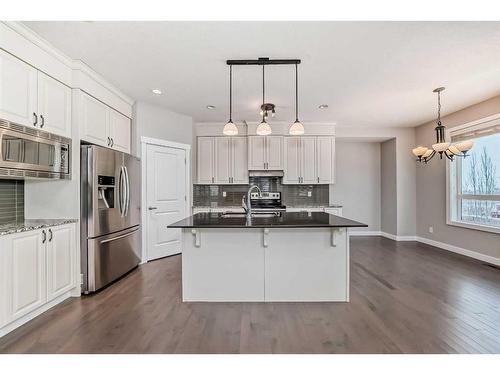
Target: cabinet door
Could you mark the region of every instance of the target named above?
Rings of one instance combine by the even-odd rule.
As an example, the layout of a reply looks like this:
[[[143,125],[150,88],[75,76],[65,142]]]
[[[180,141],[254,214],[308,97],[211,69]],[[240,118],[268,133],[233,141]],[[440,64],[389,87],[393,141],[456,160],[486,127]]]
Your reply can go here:
[[[109,132],[109,112],[107,106],[96,99],[82,92],[81,99],[81,130],[82,134],[81,138],[91,143],[107,147],[109,146],[109,142],[108,138]]]
[[[71,89],[65,85],[61,83],[41,72],[38,72],[38,107],[39,123],[43,130],[67,137],[71,137]]]
[[[247,137],[231,137],[231,141],[232,143],[231,147],[232,175],[232,183],[237,184],[248,184],[249,180],[248,175],[248,158],[247,141]]]
[[[283,136],[268,136],[266,140],[267,144],[266,150],[267,168],[265,169],[272,170],[283,170]]]
[[[232,175],[231,170],[230,155],[231,141],[229,137],[215,137],[215,183],[220,184],[229,184],[231,175]]]
[[[37,70],[6,52],[0,49],[0,118],[27,126],[32,126],[35,122],[35,114],[37,111]]]
[[[284,171],[283,184],[298,184],[300,175],[300,137],[284,137]]]
[[[197,179],[199,184],[209,184],[214,183],[215,176],[214,169],[214,137],[198,137],[197,158]]]
[[[251,136],[247,138],[249,143],[248,146],[248,170],[261,170],[265,169],[266,157],[266,136]]]
[[[74,224],[59,226],[47,229],[47,296],[49,301],[63,294],[72,289],[75,285],[75,269],[74,265],[75,257],[75,243]]]
[[[7,320],[12,321],[34,310],[46,302],[46,268],[45,251],[46,247],[42,240],[42,230],[23,232],[18,234],[10,235],[6,244],[8,256],[8,268],[11,273],[8,281],[7,293],[10,297],[9,310]]]
[[[318,184],[317,174],[316,151],[316,137],[300,137],[301,144],[300,151],[300,162],[301,166],[300,169],[300,173],[302,178],[300,183],[307,184]]]
[[[121,152],[130,153],[131,127],[131,120],[127,117],[116,111],[110,108],[109,109],[109,136],[111,140],[111,147]]]
[[[333,184],[335,179],[334,180],[335,142],[334,137],[317,137],[317,167],[319,183],[322,184]]]

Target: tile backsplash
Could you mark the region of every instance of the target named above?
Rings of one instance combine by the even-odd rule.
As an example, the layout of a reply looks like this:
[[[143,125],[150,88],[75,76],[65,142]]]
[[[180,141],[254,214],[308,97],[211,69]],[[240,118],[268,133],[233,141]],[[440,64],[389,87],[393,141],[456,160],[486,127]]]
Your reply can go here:
[[[20,180],[6,180],[0,179],[0,224],[23,221],[24,219],[24,181]]]
[[[282,202],[286,205],[292,207],[317,206],[329,205],[329,185],[285,185],[281,184],[281,177],[250,177],[250,184],[255,184],[259,186],[262,191],[278,191],[282,192]],[[241,206],[241,201],[248,189],[249,185],[193,185],[193,206],[200,206],[221,207],[228,206]],[[222,196],[225,191],[226,197]],[[311,194],[310,198],[308,195],[309,191]]]

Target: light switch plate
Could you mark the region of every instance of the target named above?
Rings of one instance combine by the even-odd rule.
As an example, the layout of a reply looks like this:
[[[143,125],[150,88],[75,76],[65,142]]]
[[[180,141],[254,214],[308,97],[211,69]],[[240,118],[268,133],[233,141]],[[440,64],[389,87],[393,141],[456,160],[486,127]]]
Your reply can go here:
[[[308,197],[312,197],[312,192],[310,191],[308,191],[307,194]]]
[[[223,191],[222,194],[223,197],[226,197],[227,195],[225,191]]]

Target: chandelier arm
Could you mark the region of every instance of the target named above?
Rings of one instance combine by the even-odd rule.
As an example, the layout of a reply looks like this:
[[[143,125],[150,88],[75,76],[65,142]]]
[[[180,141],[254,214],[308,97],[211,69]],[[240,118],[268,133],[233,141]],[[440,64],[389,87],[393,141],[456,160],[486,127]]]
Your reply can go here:
[[[451,161],[455,160],[453,158],[454,153],[453,155],[452,153],[452,156],[449,156],[447,152],[444,152],[445,156]]]
[[[428,157],[424,158],[424,162],[427,163],[429,161],[435,156],[436,152],[434,149],[431,154]]]

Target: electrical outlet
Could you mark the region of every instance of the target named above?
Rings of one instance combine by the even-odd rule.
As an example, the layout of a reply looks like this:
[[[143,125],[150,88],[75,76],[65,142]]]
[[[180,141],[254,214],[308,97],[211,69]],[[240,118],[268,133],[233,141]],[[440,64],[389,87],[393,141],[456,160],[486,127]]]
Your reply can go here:
[[[433,226],[429,226],[429,233],[433,233]]]
[[[227,195],[227,194],[224,190],[222,193],[223,198],[224,197],[228,196]]]
[[[312,192],[310,191],[308,191],[307,194],[308,197],[312,197]]]

